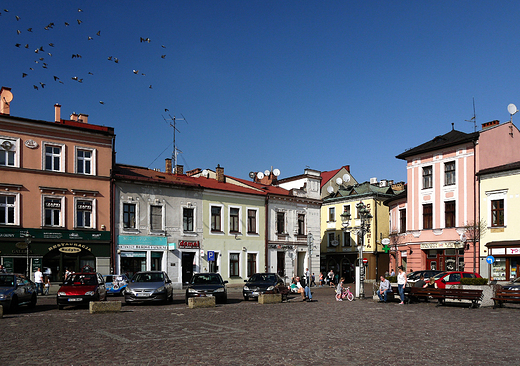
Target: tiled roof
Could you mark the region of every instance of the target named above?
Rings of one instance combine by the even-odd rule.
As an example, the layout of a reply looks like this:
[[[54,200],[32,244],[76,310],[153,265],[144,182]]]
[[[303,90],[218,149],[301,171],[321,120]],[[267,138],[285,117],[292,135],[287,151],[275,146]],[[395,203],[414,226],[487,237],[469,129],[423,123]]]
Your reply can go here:
[[[324,197],[324,201],[347,197],[352,196],[364,196],[377,195],[384,199],[384,197],[388,198],[395,194],[391,187],[381,187],[368,183],[370,182],[365,182],[354,186],[348,186],[345,188],[341,188],[336,192],[332,195],[325,198]]]
[[[266,185],[238,178],[233,177],[233,179],[241,183],[248,185],[254,189],[255,189],[271,194],[285,195],[289,195],[290,191],[280,187],[271,185]]]
[[[396,158],[406,160],[406,158],[428,152],[434,151],[453,146],[456,146],[465,143],[478,140],[479,132],[469,133],[469,134],[455,130],[451,130],[451,131],[443,135],[438,136],[431,140],[418,146],[404,152],[396,156]]]
[[[350,170],[348,165],[344,166],[343,166],[340,168],[335,170],[329,171],[325,171],[321,172],[321,176],[322,178],[320,188],[321,188],[331,179],[342,169],[344,168],[348,171]]]
[[[493,167],[481,170],[477,172],[477,175],[481,175],[495,173],[513,170],[520,169],[520,161],[515,162],[495,167]]]

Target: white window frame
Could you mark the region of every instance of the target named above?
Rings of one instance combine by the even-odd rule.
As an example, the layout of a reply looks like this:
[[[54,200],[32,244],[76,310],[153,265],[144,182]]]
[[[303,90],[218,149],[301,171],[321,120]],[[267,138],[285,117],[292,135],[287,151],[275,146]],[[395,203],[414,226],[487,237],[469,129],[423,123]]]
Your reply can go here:
[[[258,237],[259,235],[259,209],[254,207],[246,207],[246,209],[247,221],[245,230],[246,232],[246,236],[251,236]],[[248,232],[249,226],[248,228],[249,220],[248,214],[249,210],[255,211],[256,213],[255,218],[256,224],[255,222],[256,233]]]
[[[209,226],[209,232],[210,234],[219,235],[223,235],[224,233],[224,205],[218,204],[211,204],[210,203],[208,212],[209,218],[208,217],[209,221],[208,220]],[[211,227],[212,221],[212,207],[218,207],[221,209],[220,212],[220,231],[213,231]]]
[[[242,235],[242,221],[243,223],[242,216],[242,207],[240,206],[228,206],[228,230],[227,230],[229,235],[236,235],[234,234]],[[231,209],[238,209],[238,230],[232,232],[231,229]]]
[[[42,206],[42,227],[46,228],[51,227],[65,227],[65,196],[47,195],[42,195],[41,208]],[[58,225],[46,225],[45,222],[45,200],[48,199],[58,199],[61,201],[60,204],[61,208],[60,209],[60,224]]]
[[[135,200],[129,199],[127,200],[123,200],[121,201],[120,210],[120,228],[121,232],[132,233],[140,232],[139,231],[140,225],[139,202]],[[131,204],[135,205],[135,228],[125,228],[123,218],[124,220],[124,204]]]
[[[507,227],[507,197],[508,189],[502,189],[504,190],[489,191],[485,192],[488,201],[486,206],[488,210],[487,215],[487,226],[489,229],[496,228],[503,228]],[[504,200],[504,226],[492,226],[492,201],[497,200]]]
[[[165,230],[165,206],[163,202],[157,202],[153,203],[148,204],[148,224],[149,232],[152,234],[163,234]],[[152,217],[151,218],[152,211],[152,206],[161,207],[161,229],[153,229],[152,231],[152,221],[151,223]]]
[[[79,197],[74,197],[74,228],[81,229],[93,229],[97,227],[96,218],[97,214],[96,205],[97,200],[95,198]],[[91,203],[92,208],[91,213],[91,226],[89,227],[84,226],[80,227],[78,227],[77,222],[77,201],[90,201]]]
[[[183,235],[191,236],[196,235],[197,228],[196,223],[196,218],[197,213],[196,206],[190,205],[182,205],[184,206],[180,206],[181,228]],[[191,231],[185,231],[184,228],[184,209],[192,209],[193,211],[193,230]]]
[[[231,278],[230,263],[231,265],[230,258],[232,254],[238,254],[239,259],[238,260],[239,269],[238,273],[239,272],[238,276],[232,276],[235,277],[243,277],[243,271],[244,269],[242,251],[228,251],[227,269],[228,273],[228,278]]]
[[[55,172],[65,172],[65,144],[62,144],[53,142],[49,142],[43,141],[42,144],[42,170],[46,171]],[[56,147],[60,147],[60,166],[59,170],[47,170],[46,167],[46,147],[48,147],[49,146]]]
[[[251,254],[255,254],[256,256],[256,261],[255,270],[253,271],[253,275],[254,273],[258,273],[260,272],[259,268],[260,266],[259,261],[260,263],[260,252],[258,251],[248,251],[246,252],[245,253],[246,269],[246,277],[247,275],[248,259],[248,255]]]
[[[15,226],[20,225],[20,193],[11,193],[5,192],[7,193],[1,193],[0,195],[3,196],[13,196],[15,197],[14,210],[14,223],[6,223],[1,225],[11,226]]]
[[[97,175],[96,169],[97,155],[97,150],[94,148],[78,146],[75,146],[75,150],[74,169],[75,173],[79,174],[88,175]],[[90,159],[91,165],[91,172],[89,173],[79,173],[78,170],[78,151],[88,151],[92,153],[92,155]],[[84,160],[86,159],[81,159]]]
[[[0,148],[1,151],[6,151],[5,149],[1,147],[5,140],[6,141],[10,142],[13,146],[7,151],[14,151],[15,155],[14,160],[14,165],[5,165],[5,167],[15,167],[19,168],[20,166],[20,138],[17,138],[8,136],[4,136],[0,135]]]

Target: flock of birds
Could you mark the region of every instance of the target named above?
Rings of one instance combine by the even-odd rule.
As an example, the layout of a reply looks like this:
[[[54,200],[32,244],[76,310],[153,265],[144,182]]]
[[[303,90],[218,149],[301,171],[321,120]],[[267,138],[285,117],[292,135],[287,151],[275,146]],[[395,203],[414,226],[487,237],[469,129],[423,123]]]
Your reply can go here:
[[[20,49],[34,49],[34,53],[37,57],[33,60],[36,68],[37,65],[44,69],[48,69],[50,61],[49,61],[53,56],[49,49],[56,47],[52,42],[47,45],[40,45],[31,47],[29,43],[17,43],[13,46]],[[34,90],[40,90],[45,88],[46,84],[42,81],[39,81],[33,84]],[[27,71],[22,73],[21,78],[31,77],[30,73],[35,71],[35,67],[29,67]],[[94,41],[95,37],[101,37],[101,30],[98,30],[95,35],[87,36],[86,41]],[[55,23],[51,22],[42,28],[46,31],[50,31],[56,27]],[[70,80],[80,83],[83,83],[84,77],[76,76],[70,76]],[[120,62],[119,58],[111,55],[106,58],[107,60],[116,64]],[[139,42],[142,43],[151,43],[151,39],[148,37],[140,37]],[[84,57],[78,53],[71,53],[71,59],[80,59]],[[53,80],[64,85],[64,81],[59,77],[53,74]],[[132,69],[133,74],[144,76],[147,74],[136,69]],[[9,16],[9,9],[3,9],[3,14],[0,10],[0,16]],[[80,26],[83,22],[81,19],[76,19],[77,26]],[[33,27],[29,27],[25,32],[33,33]],[[21,35],[25,33],[19,29],[16,30],[17,35]],[[21,20],[21,16],[15,15],[15,18],[17,22]],[[70,22],[64,22],[64,27],[70,27]],[[167,54],[161,54],[161,59],[165,59]],[[95,75],[90,70],[86,75]],[[78,13],[82,13],[83,9],[78,9]],[[147,88],[152,89],[151,83]],[[162,49],[167,48],[163,45],[161,45]],[[101,100],[99,103],[104,104]],[[68,80],[68,77],[63,79]]]

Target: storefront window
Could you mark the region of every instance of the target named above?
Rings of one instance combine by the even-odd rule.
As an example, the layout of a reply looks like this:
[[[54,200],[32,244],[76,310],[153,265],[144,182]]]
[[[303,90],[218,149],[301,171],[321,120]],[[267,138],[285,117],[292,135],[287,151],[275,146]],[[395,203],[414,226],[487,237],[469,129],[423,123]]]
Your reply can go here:
[[[518,275],[517,270],[518,266],[520,265],[520,261],[519,261],[516,259],[510,259],[510,280],[512,280],[516,279]]]
[[[159,271],[163,269],[161,267],[162,259],[162,252],[152,252],[151,255],[151,270],[155,271]]]
[[[146,252],[121,252],[121,272],[128,275],[130,278],[135,273],[141,271],[146,271]]]
[[[492,268],[491,279],[494,280],[501,281],[506,280],[506,258],[496,258],[495,262],[492,264]]]

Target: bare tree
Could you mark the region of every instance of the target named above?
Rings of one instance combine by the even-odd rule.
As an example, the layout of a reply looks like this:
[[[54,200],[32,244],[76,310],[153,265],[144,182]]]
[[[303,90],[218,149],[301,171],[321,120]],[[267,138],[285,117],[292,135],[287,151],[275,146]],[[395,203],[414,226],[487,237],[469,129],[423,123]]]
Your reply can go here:
[[[486,233],[487,229],[487,222],[483,219],[476,221],[472,221],[468,222],[466,226],[464,226],[466,241],[469,250],[469,243],[473,244],[474,253],[473,257],[473,267],[476,272],[476,262],[477,250],[476,243],[480,243],[481,237]]]

